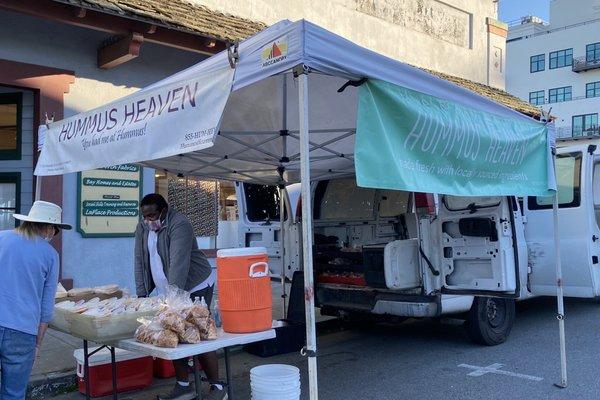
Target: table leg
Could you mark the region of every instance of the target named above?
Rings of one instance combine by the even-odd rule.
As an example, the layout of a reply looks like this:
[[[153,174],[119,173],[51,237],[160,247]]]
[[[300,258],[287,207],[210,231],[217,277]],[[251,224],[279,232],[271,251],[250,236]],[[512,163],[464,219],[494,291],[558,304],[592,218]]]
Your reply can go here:
[[[201,391],[202,387],[201,379],[199,369],[200,364],[198,356],[194,355],[196,356],[191,357],[193,358],[193,365],[194,379],[195,387],[197,398],[197,400],[201,400],[202,399],[202,395]]]
[[[110,351],[111,355],[112,380],[113,399],[116,400],[118,395],[117,392],[117,369],[115,353],[115,347],[108,347]]]
[[[225,367],[226,371],[227,387],[227,394],[228,400],[233,400],[233,383],[231,377],[230,365],[229,360],[229,350],[226,346],[224,349]]]
[[[83,341],[84,359],[84,377],[83,377],[85,385],[85,394],[86,400],[90,400],[90,392],[89,371],[89,364],[88,345],[88,341],[84,339]]]

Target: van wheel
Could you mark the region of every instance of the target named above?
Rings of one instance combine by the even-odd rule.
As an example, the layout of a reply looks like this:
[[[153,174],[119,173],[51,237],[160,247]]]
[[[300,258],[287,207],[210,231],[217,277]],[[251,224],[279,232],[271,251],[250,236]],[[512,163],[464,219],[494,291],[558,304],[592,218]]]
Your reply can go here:
[[[515,316],[515,301],[512,299],[508,299],[485,297],[476,297],[468,314],[465,326],[468,336],[473,342],[484,345],[493,346],[505,342],[509,335],[513,325]]]

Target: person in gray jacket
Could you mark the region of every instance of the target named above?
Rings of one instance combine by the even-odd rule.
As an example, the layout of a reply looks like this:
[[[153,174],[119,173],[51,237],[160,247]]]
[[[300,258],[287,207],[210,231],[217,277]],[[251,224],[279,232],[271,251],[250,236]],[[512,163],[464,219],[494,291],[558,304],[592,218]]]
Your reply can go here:
[[[192,226],[184,215],[169,207],[165,199],[159,194],[154,193],[144,197],[140,204],[142,218],[135,231],[135,255],[134,260],[136,291],[139,297],[147,297],[154,291],[161,295],[165,292],[167,285],[172,285],[191,293],[192,298],[204,298],[209,307],[212,299],[216,275],[203,253],[199,250]],[[196,397],[189,381],[189,373],[187,359],[174,361],[177,382],[169,393],[159,396],[159,400],[190,400]],[[199,356],[203,368],[211,385],[207,398],[221,400],[226,394],[219,382],[217,352],[211,352]]]

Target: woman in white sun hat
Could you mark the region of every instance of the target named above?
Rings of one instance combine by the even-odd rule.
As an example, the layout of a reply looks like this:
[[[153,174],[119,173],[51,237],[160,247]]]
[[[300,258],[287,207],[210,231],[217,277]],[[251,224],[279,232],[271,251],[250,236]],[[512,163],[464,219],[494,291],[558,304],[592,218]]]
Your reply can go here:
[[[70,225],[61,223],[62,208],[52,203],[36,200],[28,215],[13,214],[14,218],[20,221],[20,225],[14,230],[0,231],[0,383],[0,400],[19,400],[24,399],[29,378],[34,362],[37,358],[47,325],[52,318],[54,299],[57,287],[59,264],[58,252],[48,243],[63,229],[71,229]]]

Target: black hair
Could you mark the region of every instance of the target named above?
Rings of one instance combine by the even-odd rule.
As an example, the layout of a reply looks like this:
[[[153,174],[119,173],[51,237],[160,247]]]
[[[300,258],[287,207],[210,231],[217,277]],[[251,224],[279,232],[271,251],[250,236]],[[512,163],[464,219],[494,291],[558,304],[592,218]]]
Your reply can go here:
[[[151,205],[156,205],[158,210],[161,211],[169,206],[167,202],[163,196],[157,193],[153,193],[145,196],[142,200],[140,204],[140,207]]]

